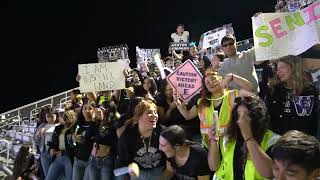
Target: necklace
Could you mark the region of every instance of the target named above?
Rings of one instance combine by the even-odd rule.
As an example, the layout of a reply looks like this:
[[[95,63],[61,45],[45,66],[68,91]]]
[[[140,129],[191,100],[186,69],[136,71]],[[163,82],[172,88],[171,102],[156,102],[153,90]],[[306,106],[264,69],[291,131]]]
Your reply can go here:
[[[151,144],[152,136],[151,134],[151,137],[147,138],[144,138],[142,135],[140,136],[144,145],[145,151],[148,152],[148,149]]]
[[[227,94],[228,93],[224,92],[223,95],[217,98],[206,98],[211,101],[215,101],[223,99]]]

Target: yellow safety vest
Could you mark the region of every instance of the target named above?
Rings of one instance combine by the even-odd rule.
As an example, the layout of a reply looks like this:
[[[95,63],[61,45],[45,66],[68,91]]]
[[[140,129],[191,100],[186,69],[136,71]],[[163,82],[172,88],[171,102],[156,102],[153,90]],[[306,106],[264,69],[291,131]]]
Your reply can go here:
[[[232,112],[234,101],[235,98],[239,96],[239,91],[237,90],[227,90],[224,95],[222,103],[218,117],[218,120],[219,132],[224,131],[225,128],[229,126],[229,124]],[[202,144],[207,148],[208,148],[209,142],[207,132],[210,127],[211,127],[215,120],[214,117],[214,109],[213,100],[211,101],[211,105],[208,107],[201,107],[200,102],[201,104],[201,97],[198,101],[198,114],[200,121],[200,128],[202,136]]]
[[[219,143],[222,156],[222,160],[219,168],[218,171],[216,171],[214,180],[215,179],[224,180],[232,180],[234,179],[233,166],[234,153],[236,142],[236,140],[231,140],[226,137],[224,137]],[[255,167],[253,161],[249,156],[248,158],[245,165],[245,173],[244,171],[245,180],[266,180],[267,178],[262,177]],[[268,148],[274,144],[280,137],[279,135],[272,132],[272,131],[268,130],[264,135],[263,139],[260,145],[264,152],[266,152]]]
[[[101,105],[102,105],[105,101],[110,100],[112,99],[109,97],[104,96],[100,96],[100,98],[98,104]]]

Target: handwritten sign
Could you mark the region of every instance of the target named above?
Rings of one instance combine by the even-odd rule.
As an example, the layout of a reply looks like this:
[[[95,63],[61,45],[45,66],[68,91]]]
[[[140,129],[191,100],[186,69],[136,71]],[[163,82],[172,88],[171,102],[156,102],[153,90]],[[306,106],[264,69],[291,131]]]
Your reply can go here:
[[[208,33],[204,36],[203,43],[203,49],[209,48],[210,47],[214,47],[212,48],[219,46],[222,38],[227,34],[227,32],[226,28],[223,29],[216,32],[212,32]]]
[[[204,50],[204,49],[208,50],[208,49],[213,51],[216,52],[217,52],[220,47],[221,39],[225,36],[229,34],[232,35],[234,35],[234,31],[231,22],[230,24],[226,24],[221,27],[216,27],[218,28],[213,29],[202,34],[200,38],[199,45],[200,50]]]
[[[124,89],[125,87],[125,78],[123,74],[124,68],[126,67],[124,67],[122,62],[111,62],[107,63],[102,63],[82,64],[78,64],[79,74],[81,78],[80,81],[80,91],[83,92],[101,91],[114,90]]]
[[[170,84],[175,88],[184,102],[187,102],[201,90],[202,86],[202,75],[190,60],[188,60],[185,62],[168,76],[167,79]]]
[[[137,64],[145,62],[151,64],[155,64],[154,56],[157,54],[160,54],[160,49],[149,49],[139,48],[137,45],[136,50]]]
[[[316,44],[320,43],[320,0],[319,0],[301,10],[295,12],[277,13],[265,13],[261,14],[257,17],[252,17],[252,23],[254,40],[255,52],[257,61],[270,60],[276,59],[286,55],[298,55],[304,52]]]
[[[189,43],[185,42],[170,42],[169,45],[169,50],[177,50],[188,51],[189,49]]]

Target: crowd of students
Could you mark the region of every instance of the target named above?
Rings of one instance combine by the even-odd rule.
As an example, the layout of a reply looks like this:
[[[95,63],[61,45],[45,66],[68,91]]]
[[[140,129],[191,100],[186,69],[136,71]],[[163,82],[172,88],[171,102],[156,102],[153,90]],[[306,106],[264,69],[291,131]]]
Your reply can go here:
[[[241,52],[237,51],[235,37],[228,35],[220,40],[223,53],[213,55],[212,59],[199,55],[195,46],[191,47],[189,52],[172,52],[173,56],[163,57],[163,64],[167,75],[180,66],[185,60],[190,59],[202,74],[202,90],[187,103],[181,101],[177,92],[166,79],[161,79],[159,69],[146,66],[126,73],[127,79],[125,90],[81,93],[77,90],[71,91],[71,100],[58,109],[42,108],[37,119],[38,123],[34,138],[40,160],[34,160],[30,146],[24,145],[19,152],[15,164],[14,179],[56,179],[79,180],[137,179],[142,180],[173,179],[183,180],[234,179],[293,179],[310,180],[320,178],[320,144],[317,138],[320,131],[319,113],[320,109],[319,91],[308,78],[307,64],[318,66],[319,62],[290,55],[271,61],[255,62],[254,48]],[[113,169],[131,166],[134,162],[139,168],[139,176],[133,172],[120,176],[114,176]],[[185,41],[189,33],[184,33],[183,25],[179,25],[176,33],[171,35],[173,41]],[[255,66],[263,66],[262,79],[258,78]],[[77,76],[77,81],[82,77]]]

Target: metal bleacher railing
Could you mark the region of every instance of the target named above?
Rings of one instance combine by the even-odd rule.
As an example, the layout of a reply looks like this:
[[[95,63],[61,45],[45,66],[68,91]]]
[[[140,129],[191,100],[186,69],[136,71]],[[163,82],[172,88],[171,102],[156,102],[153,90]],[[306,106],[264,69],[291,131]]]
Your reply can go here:
[[[80,89],[78,88],[74,88],[58,94],[49,97],[23,106],[0,114],[0,166],[6,167],[12,163],[15,158],[16,154],[19,150],[22,144],[26,143],[34,145],[33,138],[34,131],[36,130],[36,116],[41,108],[46,106],[53,107],[60,107],[65,102],[70,99],[70,92],[75,89]]]

